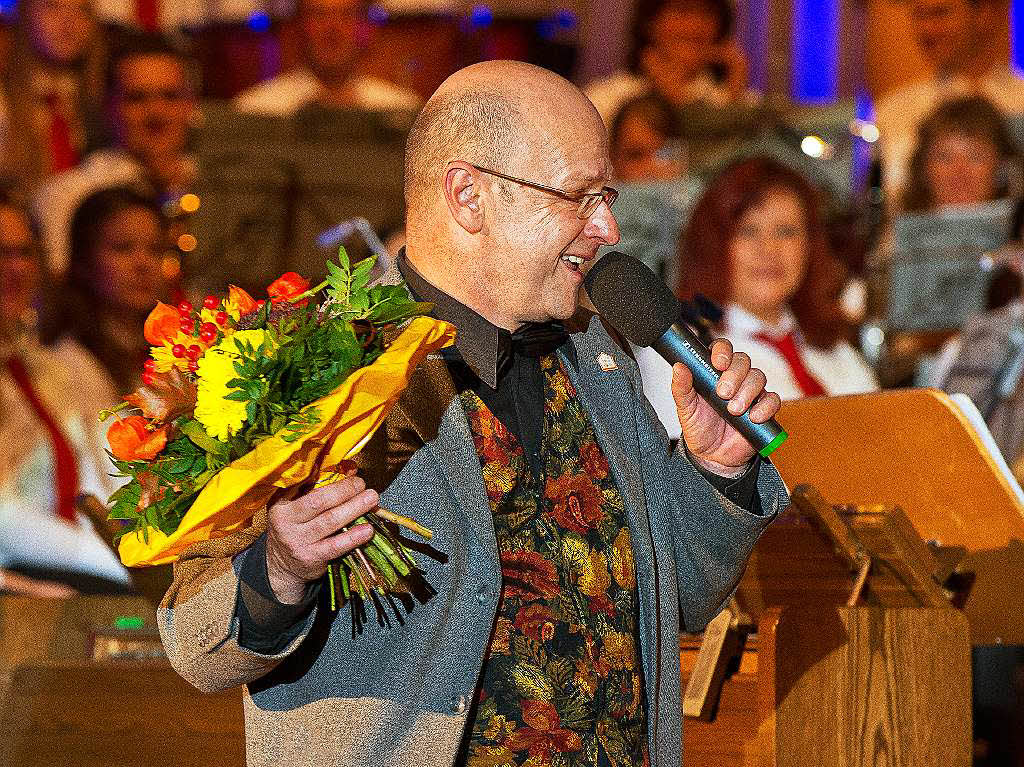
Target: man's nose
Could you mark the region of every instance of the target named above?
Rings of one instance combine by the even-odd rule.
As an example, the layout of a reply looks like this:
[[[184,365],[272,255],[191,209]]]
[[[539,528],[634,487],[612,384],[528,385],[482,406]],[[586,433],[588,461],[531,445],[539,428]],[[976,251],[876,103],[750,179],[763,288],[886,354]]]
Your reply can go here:
[[[606,245],[614,245],[620,240],[620,231],[615,217],[607,203],[602,201],[587,222],[584,232],[587,237],[597,240]]]

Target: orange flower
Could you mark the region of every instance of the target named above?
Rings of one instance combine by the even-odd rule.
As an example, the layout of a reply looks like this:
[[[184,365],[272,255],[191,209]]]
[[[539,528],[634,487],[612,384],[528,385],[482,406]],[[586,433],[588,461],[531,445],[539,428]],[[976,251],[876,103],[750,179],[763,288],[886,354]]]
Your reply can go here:
[[[147,342],[154,346],[162,346],[168,343],[173,343],[180,330],[181,316],[176,308],[158,301],[155,308],[151,311],[144,324],[144,336]]]
[[[310,283],[298,274],[294,272],[287,272],[267,287],[267,292],[271,299],[272,303],[279,303],[285,301],[291,301],[309,289]],[[303,301],[296,305],[304,306],[307,301]]]
[[[243,289],[233,285],[229,285],[228,305],[232,308],[237,309],[240,316],[244,316],[252,312],[257,308],[255,300]]]
[[[549,731],[560,727],[560,718],[554,706],[547,701],[533,700],[520,700],[523,722],[528,726],[539,731]]]
[[[136,415],[119,420],[112,424],[107,434],[112,454],[119,460],[132,461],[151,460],[163,450],[167,442],[167,426],[151,431],[147,427],[149,423],[146,418]]]

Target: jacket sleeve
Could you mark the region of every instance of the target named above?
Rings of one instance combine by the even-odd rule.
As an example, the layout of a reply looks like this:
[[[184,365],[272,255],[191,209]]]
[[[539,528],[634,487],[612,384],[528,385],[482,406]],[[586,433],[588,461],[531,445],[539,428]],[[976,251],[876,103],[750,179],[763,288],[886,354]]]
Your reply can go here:
[[[721,611],[738,584],[754,546],[762,532],[790,502],[785,486],[775,467],[766,459],[751,467],[756,473],[756,494],[750,499],[729,491],[733,485],[706,477],[691,460],[682,442],[673,446],[643,391],[638,371],[634,365],[631,369],[633,389],[636,395],[636,416],[643,461],[644,484],[653,525],[668,532],[660,538],[670,542],[675,565],[683,630],[698,633]]]
[[[252,526],[223,538],[202,542],[188,549],[174,566],[174,579],[158,610],[158,623],[165,650],[172,665],[181,676],[201,690],[211,692],[249,683],[267,674],[299,647],[313,625],[317,611],[315,601],[307,608],[285,617],[292,621],[288,629],[293,638],[277,651],[262,652],[249,648],[261,645],[257,642],[246,642],[250,647],[243,646],[241,636],[246,624],[261,615],[259,594],[243,581],[240,575],[249,555],[263,551],[258,544],[266,528],[266,511],[254,517]],[[247,589],[249,598],[242,602]]]

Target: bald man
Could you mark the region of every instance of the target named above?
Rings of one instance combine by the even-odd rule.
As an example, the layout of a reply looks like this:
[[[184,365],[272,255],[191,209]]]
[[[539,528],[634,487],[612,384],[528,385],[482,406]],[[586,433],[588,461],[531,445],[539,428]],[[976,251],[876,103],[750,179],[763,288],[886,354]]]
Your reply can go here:
[[[787,500],[778,474],[693,391],[690,375],[679,365],[672,381],[684,438],[674,450],[643,395],[636,366],[596,318],[579,309],[580,281],[600,246],[618,241],[605,130],[595,108],[573,85],[549,72],[521,63],[491,62],[456,72],[427,102],[409,136],[406,161],[407,247],[386,279],[435,304],[435,315],[458,327],[456,345],[423,365],[386,423],[360,455],[359,475],[287,502],[276,502],[243,533],[191,549],[159,611],[165,647],[177,671],[205,691],[243,684],[248,763],[260,765],[652,765],[676,767],[682,762],[678,632],[702,630],[730,596],[756,538]],[[366,541],[371,531],[350,523],[378,504],[429,525],[435,537],[416,551],[426,587],[413,598],[397,600],[355,630],[352,604],[332,613],[321,588],[327,562]],[[764,392],[764,376],[723,340],[712,351],[722,377],[718,392],[755,420],[768,420],[779,408],[778,396]]]

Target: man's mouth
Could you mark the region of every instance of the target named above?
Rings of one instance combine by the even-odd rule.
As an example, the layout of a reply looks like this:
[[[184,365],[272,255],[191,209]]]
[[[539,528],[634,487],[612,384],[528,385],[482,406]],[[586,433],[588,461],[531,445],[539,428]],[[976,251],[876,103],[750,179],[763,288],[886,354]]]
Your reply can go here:
[[[580,271],[583,263],[590,259],[588,259],[581,256],[567,254],[562,256],[561,255],[561,260],[568,265],[571,270]]]

